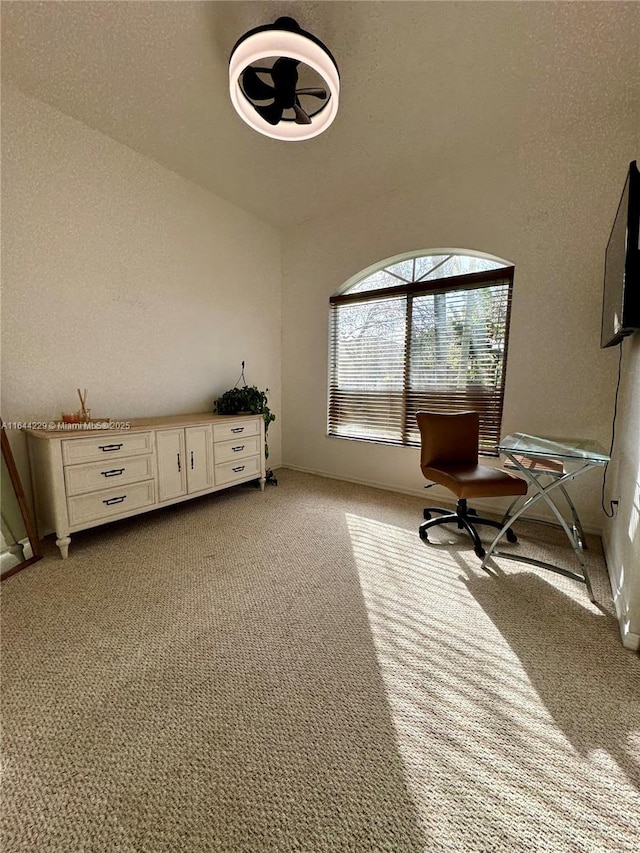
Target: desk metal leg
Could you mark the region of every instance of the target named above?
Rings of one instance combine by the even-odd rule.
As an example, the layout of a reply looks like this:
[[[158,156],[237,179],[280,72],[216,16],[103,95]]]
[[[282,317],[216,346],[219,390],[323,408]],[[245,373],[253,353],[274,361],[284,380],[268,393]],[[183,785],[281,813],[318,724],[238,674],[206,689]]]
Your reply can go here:
[[[585,534],[575,507],[564,485],[560,485],[560,489],[563,494],[572,517],[572,523],[573,529],[582,550],[588,550]],[[522,496],[516,496],[512,501],[501,519],[501,524],[505,524],[517,504],[521,500]],[[535,478],[548,477],[555,479],[564,476],[555,472],[545,471],[534,472],[532,469],[528,469]]]
[[[587,550],[586,538],[581,523],[574,505],[564,485],[561,485],[560,488],[565,498],[570,510],[572,517],[574,531],[580,544],[581,550]]]
[[[485,569],[488,560],[494,555],[535,565],[585,583],[591,601],[595,601],[582,549],[583,534],[573,503],[569,500],[572,511],[572,519],[575,530],[569,527],[561,512],[548,493],[559,487],[568,500],[568,495],[564,487],[565,483],[577,477],[594,466],[588,463],[575,471],[567,473],[543,487],[536,476],[519,462],[512,454],[506,453],[510,460],[537,492],[525,501],[523,505],[512,515],[505,519],[502,527],[488,549],[482,564]],[[544,500],[555,515],[567,536],[582,570],[581,574],[564,569],[549,563],[524,556],[495,550],[500,539],[520,516],[541,499]]]

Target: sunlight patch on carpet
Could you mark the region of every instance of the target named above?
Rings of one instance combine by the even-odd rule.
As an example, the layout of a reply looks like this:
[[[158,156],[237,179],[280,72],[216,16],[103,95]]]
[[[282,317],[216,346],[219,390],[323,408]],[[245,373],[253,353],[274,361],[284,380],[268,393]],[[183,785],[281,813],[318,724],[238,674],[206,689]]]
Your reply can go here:
[[[621,767],[632,773],[636,767],[631,753],[595,724],[591,733],[572,727],[569,717],[575,709],[586,721],[582,700],[598,702],[605,683],[595,684],[593,694],[563,696],[562,672],[558,670],[563,643],[571,660],[582,644],[582,657],[591,653],[588,633],[601,614],[587,600],[582,587],[562,577],[556,586],[527,571],[497,578],[482,571],[471,548],[426,547],[414,532],[351,513],[345,516],[377,654],[412,795],[424,816],[438,810],[443,843],[464,846],[470,840],[469,825],[479,823],[503,844],[519,849],[527,837],[535,850],[563,849],[572,834],[580,849],[632,849],[622,827],[615,831],[615,815],[622,807],[638,808],[638,796]],[[549,643],[549,672],[528,666],[527,643]],[[563,636],[558,619],[558,636],[554,637],[554,608],[560,605],[570,612],[572,637]],[[616,837],[603,838],[588,813],[592,810],[606,818]],[[544,814],[546,843],[540,841],[540,820]],[[465,783],[452,790],[452,778]],[[610,802],[613,789],[618,799],[614,808]]]

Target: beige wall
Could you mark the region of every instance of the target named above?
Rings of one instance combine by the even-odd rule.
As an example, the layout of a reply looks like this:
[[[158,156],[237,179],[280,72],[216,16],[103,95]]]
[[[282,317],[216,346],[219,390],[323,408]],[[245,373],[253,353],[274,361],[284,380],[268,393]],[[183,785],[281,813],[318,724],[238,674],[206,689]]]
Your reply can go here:
[[[551,145],[526,148],[511,162],[496,160],[480,169],[476,164],[444,169],[439,177],[414,175],[413,187],[386,197],[365,208],[356,205],[325,220],[304,224],[287,235],[283,287],[283,332],[284,462],[297,467],[416,493],[423,491],[417,449],[390,447],[326,437],[328,300],[350,276],[379,260],[413,249],[456,247],[484,251],[512,261],[516,268],[503,426],[503,432],[519,431],[594,438],[609,447],[617,362],[616,351],[599,349],[603,255],[630,156],[630,133],[607,139],[606,157],[585,143],[582,151]],[[604,516],[600,508],[601,473],[593,470],[575,483],[573,492],[586,528],[601,530]],[[430,501],[439,495],[433,488]],[[441,490],[440,498],[452,499]]]
[[[623,341],[622,368],[614,449],[606,483],[606,508],[609,509],[609,501],[618,500],[619,505],[612,519],[604,519],[604,540],[611,583],[622,632],[623,641],[629,648],[640,649],[640,331]]]
[[[2,301],[2,416],[5,421],[47,419],[78,407],[76,387],[88,388],[88,403],[95,416],[127,417],[211,410],[213,399],[237,381],[241,361],[246,359],[248,383],[270,388],[270,402],[279,419],[269,428],[270,462],[276,466],[281,458],[280,318],[280,236],[274,228],[120,144],[5,84],[3,88]],[[10,435],[23,476],[26,468],[18,435]]]

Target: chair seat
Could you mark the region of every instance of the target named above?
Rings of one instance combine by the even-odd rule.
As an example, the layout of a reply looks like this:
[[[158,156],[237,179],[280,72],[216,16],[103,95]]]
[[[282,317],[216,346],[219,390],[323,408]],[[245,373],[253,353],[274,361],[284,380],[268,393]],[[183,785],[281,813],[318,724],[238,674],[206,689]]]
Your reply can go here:
[[[459,498],[484,498],[523,495],[527,493],[527,483],[522,479],[502,470],[490,466],[480,465],[444,465],[436,467],[423,467],[422,472],[426,478],[449,489]]]

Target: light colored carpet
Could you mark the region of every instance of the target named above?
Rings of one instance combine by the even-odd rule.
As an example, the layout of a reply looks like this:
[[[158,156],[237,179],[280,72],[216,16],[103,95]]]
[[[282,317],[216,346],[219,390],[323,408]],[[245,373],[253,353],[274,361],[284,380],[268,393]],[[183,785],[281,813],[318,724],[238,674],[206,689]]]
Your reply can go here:
[[[637,851],[640,835],[640,673],[638,657],[621,647],[597,539],[590,540],[592,575],[601,607],[590,604],[584,586],[558,575],[504,560],[496,576],[484,573],[463,534],[439,527],[438,544],[426,545],[416,536],[423,502],[419,499],[282,470],[278,488],[243,487],[75,536],[66,562],[48,542],[45,559],[2,583],[4,764],[3,851],[110,853],[321,851],[506,851]],[[560,531],[530,524],[517,548],[561,559],[571,558]]]

